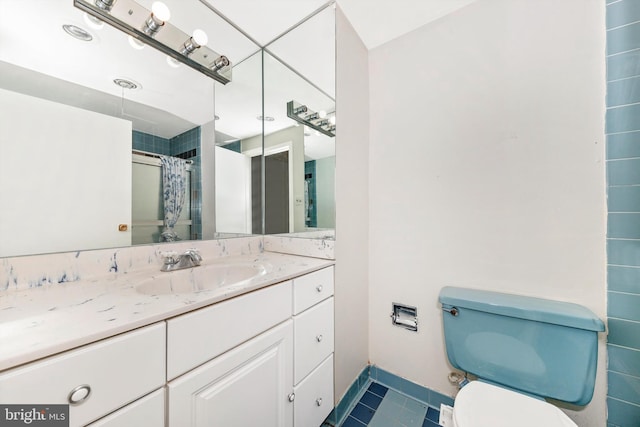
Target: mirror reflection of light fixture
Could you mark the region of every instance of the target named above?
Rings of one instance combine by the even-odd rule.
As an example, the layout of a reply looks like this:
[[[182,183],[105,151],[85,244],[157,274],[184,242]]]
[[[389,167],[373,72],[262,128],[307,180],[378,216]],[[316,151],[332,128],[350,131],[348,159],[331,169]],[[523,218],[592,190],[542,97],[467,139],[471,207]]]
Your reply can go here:
[[[126,33],[139,42],[152,46],[177,61],[193,68],[223,84],[230,82],[232,78],[232,65],[228,58],[206,46],[208,42],[206,34],[201,30],[195,30],[191,36],[167,21],[172,16],[167,6],[161,2],[157,1],[152,4],[152,10],[147,9],[135,0],[74,0],[74,6],[106,23]]]
[[[296,102],[292,100],[287,103],[287,116],[297,122],[328,136],[333,137],[335,136],[335,114],[328,119],[324,118],[329,114],[325,112],[322,116],[319,112],[311,111],[307,106]],[[305,136],[307,133],[305,127]]]
[[[148,18],[145,21],[142,30],[144,33],[153,38],[157,32],[161,29],[170,18],[170,11],[168,7],[162,2],[157,1],[152,4],[152,11]]]
[[[136,39],[132,36],[128,36],[128,41],[131,47],[132,47],[137,50],[140,50],[144,48],[146,46],[142,42]]]
[[[95,6],[99,8],[106,11],[110,11],[112,9],[113,5],[115,2],[115,0],[95,0]]]
[[[204,46],[208,43],[208,38],[206,33],[202,30],[196,29],[191,37],[183,43],[182,50],[181,48],[180,53],[186,56],[190,55],[192,53],[197,49]]]

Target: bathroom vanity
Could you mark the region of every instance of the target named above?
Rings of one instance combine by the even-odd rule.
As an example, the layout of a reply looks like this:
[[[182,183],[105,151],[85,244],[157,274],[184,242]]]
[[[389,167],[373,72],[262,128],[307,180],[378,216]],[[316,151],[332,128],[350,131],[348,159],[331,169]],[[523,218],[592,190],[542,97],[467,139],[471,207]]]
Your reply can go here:
[[[0,401],[4,404],[70,404],[70,425],[115,426],[193,426],[228,425],[319,426],[333,408],[333,286],[334,270],[333,261],[266,252],[255,255],[234,256],[204,263],[201,267],[169,273],[137,272],[106,280],[66,283],[54,287],[10,291],[1,296]],[[235,280],[201,288],[208,274],[224,266],[232,269],[225,274]],[[245,272],[253,268],[257,273],[254,277],[234,276],[233,266]]]

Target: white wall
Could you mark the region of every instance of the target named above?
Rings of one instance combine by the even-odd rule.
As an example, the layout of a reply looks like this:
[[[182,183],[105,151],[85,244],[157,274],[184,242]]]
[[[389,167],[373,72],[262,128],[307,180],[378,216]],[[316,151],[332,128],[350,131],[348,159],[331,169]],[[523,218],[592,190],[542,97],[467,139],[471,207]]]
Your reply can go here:
[[[339,7],[336,14],[337,50],[336,89],[336,109],[338,125],[336,137],[336,167],[335,180],[341,184],[336,187],[336,203],[340,208],[336,213],[336,243],[335,254],[337,261],[335,270],[335,397],[337,402],[368,362],[368,289],[369,243],[368,224],[369,182],[368,175],[369,109],[368,52]]]
[[[452,396],[454,390],[446,379],[451,369],[445,357],[438,292],[445,284],[488,289],[576,302],[586,306],[605,319],[604,68],[605,37],[603,0],[482,0],[369,52],[370,58],[370,290],[370,362],[398,375]],[[604,426],[606,378],[600,370],[594,401],[584,410],[571,414],[581,427]],[[415,333],[391,326],[389,315],[393,301],[418,306],[419,332]],[[605,368],[604,352],[601,344],[600,368]],[[340,212],[351,211],[339,199]],[[345,244],[342,234],[338,236],[338,248]],[[339,153],[338,162],[346,161]]]
[[[0,89],[0,189],[0,257],[30,254],[126,246],[131,244],[131,205],[132,139],[131,123],[124,120],[5,90]],[[130,230],[122,233],[118,228],[119,224],[126,224]]]

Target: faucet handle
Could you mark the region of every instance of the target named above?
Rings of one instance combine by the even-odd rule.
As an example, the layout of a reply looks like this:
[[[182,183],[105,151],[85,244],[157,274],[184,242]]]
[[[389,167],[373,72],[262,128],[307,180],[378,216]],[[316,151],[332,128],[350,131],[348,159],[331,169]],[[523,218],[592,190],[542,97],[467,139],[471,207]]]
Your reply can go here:
[[[202,257],[197,249],[193,248],[191,248],[187,250],[186,249],[185,254],[191,256],[193,260],[198,262],[198,263],[202,261]]]
[[[163,258],[163,263],[166,265],[175,264],[179,261],[179,257],[176,251],[168,251],[167,252],[163,252],[160,254]]]

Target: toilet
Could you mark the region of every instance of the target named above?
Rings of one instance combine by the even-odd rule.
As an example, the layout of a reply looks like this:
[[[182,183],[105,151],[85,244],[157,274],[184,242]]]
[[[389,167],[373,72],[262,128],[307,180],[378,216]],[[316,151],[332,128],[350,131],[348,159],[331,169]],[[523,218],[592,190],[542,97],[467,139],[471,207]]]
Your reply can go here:
[[[598,333],[604,331],[604,324],[591,310],[577,304],[466,288],[443,287],[438,298],[442,306],[443,324],[447,356],[452,366],[477,378],[461,388],[455,399],[452,420],[454,427],[576,427],[575,423],[558,408],[544,399],[552,399],[580,406],[588,405],[593,395],[597,365]]]

